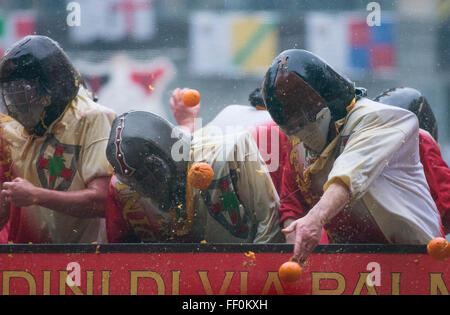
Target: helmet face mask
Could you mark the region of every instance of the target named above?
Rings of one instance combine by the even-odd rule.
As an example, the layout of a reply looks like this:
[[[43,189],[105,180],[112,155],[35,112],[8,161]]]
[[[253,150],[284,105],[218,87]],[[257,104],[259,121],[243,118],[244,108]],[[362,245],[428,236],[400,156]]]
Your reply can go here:
[[[306,148],[316,154],[320,154],[326,146],[328,142],[329,127],[331,120],[331,114],[329,108],[324,108],[317,114],[315,122],[310,123],[303,127],[298,129],[297,133],[292,133],[288,135],[291,138],[297,138],[303,143]]]
[[[178,142],[186,139],[173,136],[174,125],[152,113],[139,111],[124,114],[118,117],[113,123],[106,153],[108,160],[113,167],[117,178],[123,183],[129,186],[140,194],[157,202],[162,210],[167,210],[177,202],[177,198],[180,194],[184,197],[187,168],[187,161],[175,161],[172,155],[172,147]],[[190,151],[190,143],[186,143],[186,149]]]
[[[32,35],[25,37],[8,49],[5,55],[0,61],[0,77],[1,101],[6,108],[9,115],[21,123],[29,133],[40,136],[44,135],[48,127],[61,116],[66,108],[77,96],[79,89],[80,76],[68,57],[61,48],[58,43],[45,36]]]
[[[274,96],[284,109],[283,112],[285,117],[285,121],[279,125],[289,134],[297,133],[301,129],[311,123],[315,122],[317,114],[323,109],[326,108],[326,102],[305,82],[296,74],[293,72],[288,72],[283,69],[280,69],[275,82]]]
[[[118,179],[123,183],[129,186],[134,190],[143,196],[147,197],[160,202],[163,202],[170,198],[173,181],[172,171],[168,163],[161,158],[155,155],[151,155],[145,159],[144,165],[129,176],[117,172],[115,173]]]
[[[45,110],[51,103],[51,97],[40,91],[39,81],[38,79],[30,80],[21,79],[13,81],[0,83],[0,88],[2,101],[8,113],[8,115],[12,117],[22,124],[28,132],[32,132],[37,125],[41,122],[42,116]]]
[[[305,143],[310,142],[309,148],[319,154],[325,137],[328,142],[329,125],[331,121],[338,121],[346,116],[348,106],[356,96],[355,84],[338,73],[324,61],[310,52],[298,49],[291,49],[283,52],[274,60],[266,73],[263,85],[263,97],[266,107],[273,119],[287,135],[295,135],[301,138]]]

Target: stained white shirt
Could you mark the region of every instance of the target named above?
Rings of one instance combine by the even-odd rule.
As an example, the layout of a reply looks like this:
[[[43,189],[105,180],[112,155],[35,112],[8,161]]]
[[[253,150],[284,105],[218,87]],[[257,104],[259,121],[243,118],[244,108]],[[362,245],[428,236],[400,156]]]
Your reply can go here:
[[[425,244],[435,237],[441,236],[441,223],[438,211],[430,194],[419,155],[419,127],[417,117],[410,112],[402,109],[385,105],[363,98],[357,102],[355,106],[348,114],[342,131],[342,135],[334,154],[327,162],[325,166],[314,178],[314,185],[324,185],[324,190],[338,178],[349,187],[352,197],[352,212],[365,216],[376,223],[387,240],[392,243],[415,244]]]

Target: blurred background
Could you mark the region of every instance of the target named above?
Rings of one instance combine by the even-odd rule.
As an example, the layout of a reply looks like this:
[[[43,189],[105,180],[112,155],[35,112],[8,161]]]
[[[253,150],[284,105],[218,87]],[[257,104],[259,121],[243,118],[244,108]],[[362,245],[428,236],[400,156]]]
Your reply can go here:
[[[201,116],[206,124],[222,109],[229,104],[248,104],[248,94],[261,84],[265,71],[275,56],[285,49],[301,48],[313,51],[355,82],[357,86],[365,86],[371,98],[390,87],[409,86],[421,90],[432,106],[439,121],[439,140],[446,162],[450,164],[450,0],[345,1],[317,0],[82,0],[75,1],[56,0],[0,0],[0,51],[2,55],[8,46],[27,34],[40,34],[49,36],[58,41],[74,61],[91,89],[95,91],[101,104],[112,108],[120,113],[133,109],[153,110],[174,122],[168,103],[171,91],[177,87],[193,87],[202,93]]]

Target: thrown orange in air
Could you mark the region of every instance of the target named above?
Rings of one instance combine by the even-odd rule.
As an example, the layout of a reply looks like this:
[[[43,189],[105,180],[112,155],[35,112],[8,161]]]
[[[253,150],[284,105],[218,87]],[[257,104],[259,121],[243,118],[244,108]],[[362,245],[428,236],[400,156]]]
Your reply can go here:
[[[192,166],[188,172],[188,180],[191,185],[195,188],[202,190],[206,190],[211,184],[214,177],[214,172],[210,165],[202,162],[203,163],[197,163]]]
[[[184,104],[188,107],[192,107],[197,106],[200,102],[201,98],[200,94],[197,90],[191,89],[189,89],[189,90],[183,93],[182,98]]]
[[[427,251],[429,255],[438,260],[444,260],[450,258],[450,246],[446,239],[440,237],[432,239],[428,244],[427,247]]]
[[[297,262],[293,261],[288,261],[280,266],[278,273],[279,277],[282,281],[291,283],[296,281],[300,279],[302,273],[302,269],[300,265]]]

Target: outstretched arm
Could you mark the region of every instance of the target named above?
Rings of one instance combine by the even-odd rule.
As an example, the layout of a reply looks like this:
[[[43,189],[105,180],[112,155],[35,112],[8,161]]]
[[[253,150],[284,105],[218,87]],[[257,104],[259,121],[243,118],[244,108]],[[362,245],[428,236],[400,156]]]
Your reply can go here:
[[[11,182],[4,182],[1,193],[1,199],[11,203],[17,207],[24,207],[33,205],[37,205],[76,217],[83,218],[91,218],[104,217],[110,177],[100,177],[94,179],[88,184],[86,189],[75,191],[71,191],[65,192],[46,189],[35,186],[27,180],[18,177]],[[3,204],[0,204],[0,211],[3,211]]]
[[[294,259],[301,263],[304,263],[309,255],[319,243],[323,227],[327,223],[340,212],[343,210],[350,200],[350,193],[346,185],[338,180],[329,186],[318,203],[309,211],[307,215],[293,222],[286,228],[282,230],[283,233],[288,234],[294,232],[296,237],[294,251]]]

